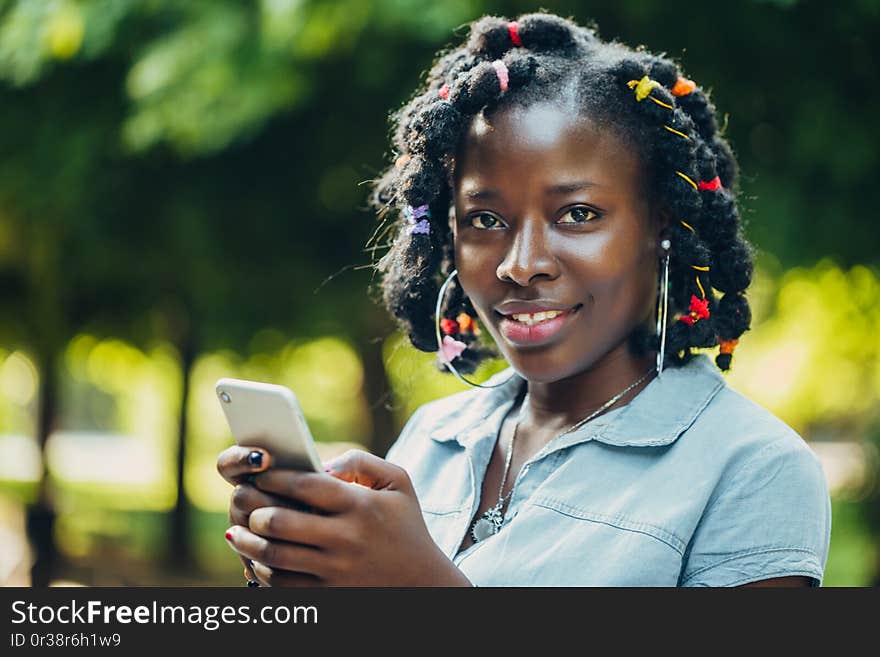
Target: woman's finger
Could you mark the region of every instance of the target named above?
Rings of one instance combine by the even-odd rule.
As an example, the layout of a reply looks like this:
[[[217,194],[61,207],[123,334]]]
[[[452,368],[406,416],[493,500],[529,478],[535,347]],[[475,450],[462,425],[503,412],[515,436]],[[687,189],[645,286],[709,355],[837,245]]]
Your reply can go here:
[[[301,502],[320,511],[331,513],[339,513],[350,509],[357,500],[359,492],[350,484],[323,473],[306,472],[286,469],[274,469],[255,476],[252,483],[263,491]]]
[[[326,569],[326,557],[322,551],[315,548],[282,541],[266,539],[241,526],[234,525],[227,530],[225,535],[228,543],[233,550],[255,562],[271,567],[319,576]]]
[[[251,485],[242,483],[237,485],[233,491],[229,511],[229,517],[230,523],[244,526],[248,526],[250,515],[254,510],[264,506],[281,507],[289,505],[290,501],[261,491]],[[245,578],[251,581],[257,581],[257,577],[253,571],[251,560],[245,556],[239,555],[244,568]]]
[[[234,485],[241,483],[251,474],[261,472],[269,468],[271,464],[271,456],[264,448],[233,445],[221,452],[217,461],[217,470],[228,482]]]
[[[278,507],[291,507],[291,501],[260,490],[249,484],[243,483],[237,485],[231,495],[229,514],[230,523],[247,527],[250,514],[256,509],[267,506]]]
[[[291,587],[311,587],[323,585],[323,579],[310,574],[275,569],[255,561],[254,568],[255,576],[262,586]]]
[[[336,519],[331,516],[326,516],[274,506],[266,506],[255,509],[250,515],[248,525],[250,531],[265,538],[275,539],[320,548],[328,548],[333,545],[339,534],[339,530]]]

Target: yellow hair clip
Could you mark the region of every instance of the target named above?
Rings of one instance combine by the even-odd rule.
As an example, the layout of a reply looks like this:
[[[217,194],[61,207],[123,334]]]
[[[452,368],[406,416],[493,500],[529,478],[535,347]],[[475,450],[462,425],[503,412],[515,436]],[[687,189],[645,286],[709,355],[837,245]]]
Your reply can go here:
[[[687,182],[697,191],[699,191],[697,184],[689,177],[685,174],[676,170],[675,173]]]
[[[640,102],[648,96],[653,88],[659,87],[663,86],[658,82],[651,79],[646,75],[640,80],[632,80],[627,83],[630,89],[635,89],[636,100]]]
[[[679,131],[674,129],[667,125],[662,126],[669,131],[682,137],[688,140],[690,140],[689,136]]]
[[[702,298],[705,299],[706,295],[703,287],[700,281],[699,276],[696,276],[696,282],[700,290]]]

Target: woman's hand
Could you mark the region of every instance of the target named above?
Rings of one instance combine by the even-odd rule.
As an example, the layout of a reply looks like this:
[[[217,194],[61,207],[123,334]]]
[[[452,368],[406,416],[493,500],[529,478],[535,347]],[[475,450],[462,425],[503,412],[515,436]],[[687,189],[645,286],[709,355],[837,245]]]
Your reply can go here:
[[[245,561],[252,560],[254,574],[264,585],[283,586],[470,586],[470,582],[433,541],[424,522],[413,486],[405,470],[378,457],[360,450],[349,450],[326,468],[330,474],[300,472],[291,470],[268,470],[251,477],[254,486],[239,482],[233,495],[230,516],[233,525],[226,534],[229,544]],[[291,501],[312,507],[313,512],[290,508]]]
[[[230,506],[229,521],[234,524],[247,525],[249,512],[259,506],[275,504],[282,504],[287,503],[268,496],[261,498],[254,496],[255,489],[250,485],[246,483],[252,475],[268,468],[271,463],[271,456],[262,448],[251,448],[234,445],[221,452],[218,458],[217,465],[218,471],[225,480],[235,486]],[[257,578],[253,571],[251,560],[241,555],[241,560],[244,567],[244,576],[250,582],[258,583]],[[243,497],[258,503],[254,503],[246,513],[235,510],[243,508],[241,504],[236,504],[236,500]]]

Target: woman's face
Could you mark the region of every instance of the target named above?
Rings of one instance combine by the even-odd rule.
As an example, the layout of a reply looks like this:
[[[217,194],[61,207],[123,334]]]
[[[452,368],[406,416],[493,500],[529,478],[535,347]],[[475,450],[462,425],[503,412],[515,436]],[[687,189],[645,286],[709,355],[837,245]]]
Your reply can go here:
[[[455,259],[461,285],[507,361],[523,376],[533,382],[554,382],[593,367],[604,357],[624,353],[627,338],[636,326],[655,322],[661,223],[652,216],[643,188],[644,174],[637,154],[619,136],[600,129],[589,118],[548,103],[502,110],[489,118],[476,116],[456,153],[454,173],[454,218]],[[541,311],[552,311],[542,320]]]

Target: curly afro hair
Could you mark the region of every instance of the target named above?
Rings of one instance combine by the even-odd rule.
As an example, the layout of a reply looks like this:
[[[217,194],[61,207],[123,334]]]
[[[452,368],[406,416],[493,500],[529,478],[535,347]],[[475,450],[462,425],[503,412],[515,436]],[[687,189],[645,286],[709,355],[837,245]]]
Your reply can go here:
[[[466,42],[440,53],[421,86],[409,102],[391,115],[393,150],[388,168],[374,181],[370,201],[380,220],[373,245],[374,253],[380,239],[392,232],[390,248],[373,266],[380,274],[382,301],[419,351],[438,351],[434,313],[440,284],[455,269],[453,236],[447,222],[452,200],[452,158],[461,138],[475,115],[515,104],[525,105],[550,98],[578,102],[585,113],[632,142],[646,167],[650,202],[663,202],[677,220],[670,228],[669,305],[665,366],[680,367],[694,356],[693,348],[722,347],[714,360],[722,372],[729,369],[736,340],[750,327],[751,311],[744,293],[753,275],[754,250],[743,235],[736,199],[738,166],[731,148],[719,131],[715,109],[706,92],[688,80],[670,58],[599,39],[594,29],[548,13],[530,13],[511,22],[501,17],[485,16],[473,22]],[[475,317],[474,308],[455,279],[441,311],[445,331],[468,346],[454,361],[458,371],[471,374],[483,359],[500,355],[493,346],[483,344],[473,327],[457,330],[462,313]],[[641,327],[629,339],[637,351],[660,350],[657,336]],[[496,60],[501,60],[509,72],[506,86],[500,82]],[[422,230],[414,230],[413,208],[421,208]]]

